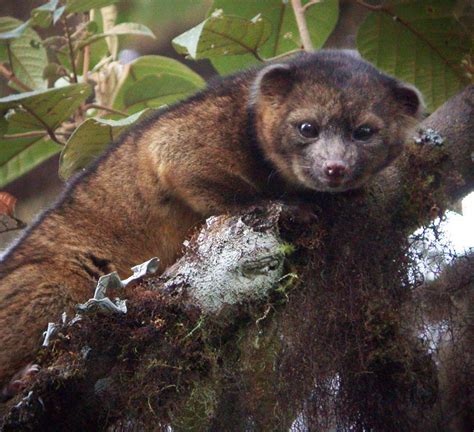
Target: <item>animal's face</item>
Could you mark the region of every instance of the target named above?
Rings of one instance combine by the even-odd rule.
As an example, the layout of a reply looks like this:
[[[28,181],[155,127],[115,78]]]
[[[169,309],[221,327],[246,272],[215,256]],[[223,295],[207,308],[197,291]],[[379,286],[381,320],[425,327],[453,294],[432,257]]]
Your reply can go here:
[[[420,113],[421,102],[417,90],[382,74],[362,60],[336,51],[333,58],[327,53],[319,58],[317,54],[310,55],[305,63],[273,65],[263,70],[255,83],[253,99],[257,134],[267,156],[287,180],[300,186],[319,191],[339,192],[360,187],[399,155],[407,136]]]

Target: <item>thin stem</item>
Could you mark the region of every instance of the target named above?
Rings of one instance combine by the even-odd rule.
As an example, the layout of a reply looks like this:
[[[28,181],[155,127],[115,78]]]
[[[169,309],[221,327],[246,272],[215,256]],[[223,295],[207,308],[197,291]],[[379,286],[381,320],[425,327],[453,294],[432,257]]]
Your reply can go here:
[[[44,137],[48,136],[48,133],[43,131],[30,131],[32,132],[27,132],[15,134],[11,134],[3,135],[2,138],[8,140],[12,140],[26,138]],[[55,131],[55,135],[58,136],[68,137],[72,134],[70,133],[59,132]]]
[[[8,140],[11,140],[25,138],[29,138],[47,136],[48,134],[43,131],[30,131],[32,132],[19,133],[17,134],[5,135],[1,138]]]
[[[31,109],[24,105],[21,106],[39,122],[42,124],[45,129],[47,133],[53,141],[62,146],[66,144],[59,140],[55,134],[53,129]]]
[[[265,59],[265,62],[275,61],[300,52],[303,52],[304,50],[300,48],[299,48],[274,56],[275,57],[270,57]]]
[[[312,0],[310,1],[302,7],[304,13],[312,6],[320,2],[322,0]]]
[[[73,75],[73,82],[78,83],[78,77],[75,62],[74,56],[74,52],[71,35],[69,29],[66,17],[63,16],[62,19],[64,30],[65,32],[68,45],[69,54]]]
[[[90,46],[88,45],[84,47],[83,54],[83,76],[85,80],[89,71],[90,63]]]
[[[90,45],[86,45],[83,50],[83,76],[85,81],[87,79],[87,75],[89,71],[90,65]],[[85,15],[85,20],[82,24],[83,29],[85,29],[87,25],[90,20],[90,18],[88,14]]]
[[[4,65],[0,64],[0,74],[4,76],[7,80],[10,80],[23,90],[28,92],[33,90],[28,86],[22,82],[15,76],[13,72],[12,72],[7,68]]]
[[[301,40],[304,50],[308,51],[312,51],[314,49],[309,33],[306,21],[304,15],[304,10],[302,5],[301,0],[291,0],[292,7],[294,12],[298,29],[300,34]]]
[[[356,0],[357,2],[357,3],[366,8],[373,11],[380,11],[383,9],[383,5],[379,4],[380,5],[375,5],[369,4],[362,0]]]
[[[125,112],[118,110],[102,105],[94,103],[92,103],[84,105],[83,109],[86,110],[92,108],[96,109],[110,112],[116,114],[126,117],[129,115]]]

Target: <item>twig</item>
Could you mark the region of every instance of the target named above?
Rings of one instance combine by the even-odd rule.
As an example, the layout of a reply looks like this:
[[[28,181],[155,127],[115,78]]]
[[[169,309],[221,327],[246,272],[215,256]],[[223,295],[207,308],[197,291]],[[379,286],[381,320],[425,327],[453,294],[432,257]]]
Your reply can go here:
[[[383,10],[383,6],[382,4],[376,5],[369,4],[362,0],[356,0],[357,2],[357,3],[366,8],[373,11],[379,11]]]
[[[85,45],[82,51],[83,55],[83,69],[82,73],[84,82],[87,82],[90,65],[90,45]],[[74,119],[80,122],[84,121],[84,114],[88,108],[85,107],[86,103],[82,103],[78,110]],[[87,21],[89,17],[85,16],[86,21],[80,25],[85,29],[88,21]]]
[[[281,59],[294,54],[301,52],[305,51],[304,50],[300,48],[292,50],[291,50],[275,56],[267,58],[263,61],[268,62],[269,62]]]
[[[31,138],[36,137],[47,136],[48,134],[43,131],[33,131],[29,132],[22,133],[7,135],[3,135],[2,139],[11,140],[25,138]]]
[[[74,39],[80,39],[83,35],[85,32],[88,22],[89,21],[86,21],[79,24],[78,25],[75,32],[71,34],[71,38]]]
[[[312,6],[318,3],[320,3],[321,0],[312,0],[310,1],[302,7],[304,13]]]
[[[85,81],[86,81],[90,66],[90,45],[86,45],[83,50],[83,77]],[[87,26],[87,25],[90,21],[90,15],[86,13],[84,17],[85,21],[79,25],[81,26],[83,31]]]
[[[83,76],[85,80],[89,71],[90,63],[90,47],[91,46],[87,45],[84,47],[83,54]]]
[[[70,60],[73,74],[73,82],[78,83],[78,77],[75,62],[74,55],[74,51],[72,43],[71,35],[69,31],[68,25],[66,17],[63,16],[62,19],[63,25],[67,40],[69,53]]]
[[[18,79],[13,72],[9,70],[5,65],[0,64],[0,74],[4,76],[7,80],[10,80],[23,90],[26,91],[32,91],[32,89]]]
[[[20,105],[30,114],[43,125],[47,133],[53,141],[62,146],[66,145],[66,144],[59,140],[55,134],[53,129],[42,119],[32,110],[25,105]]]
[[[83,109],[86,110],[92,108],[100,110],[106,111],[126,117],[130,115],[125,112],[118,110],[102,105],[94,103],[92,103],[84,105]]]
[[[314,49],[309,33],[306,21],[304,15],[304,10],[300,0],[291,0],[292,7],[294,12],[298,28],[300,35],[303,48],[307,51],[311,51]]]

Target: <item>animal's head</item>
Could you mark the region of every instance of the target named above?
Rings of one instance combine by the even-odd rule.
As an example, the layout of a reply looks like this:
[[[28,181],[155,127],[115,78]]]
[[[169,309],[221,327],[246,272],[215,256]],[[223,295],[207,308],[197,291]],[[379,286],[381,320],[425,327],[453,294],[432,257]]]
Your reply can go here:
[[[339,192],[359,187],[381,170],[400,154],[407,136],[422,115],[423,105],[420,93],[412,86],[385,75],[368,63],[347,51],[323,51],[301,55],[288,62],[268,65],[257,74],[250,91],[250,109],[253,115],[255,132],[266,156],[287,180],[297,185],[320,191]]]

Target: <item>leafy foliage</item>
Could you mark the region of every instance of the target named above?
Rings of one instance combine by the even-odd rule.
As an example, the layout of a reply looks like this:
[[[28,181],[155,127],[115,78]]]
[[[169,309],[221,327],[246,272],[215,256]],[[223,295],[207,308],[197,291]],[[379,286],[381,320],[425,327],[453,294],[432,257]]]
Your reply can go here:
[[[106,32],[95,34],[83,40],[77,44],[76,49],[81,49],[101,39],[112,36],[127,36],[131,35],[151,37],[151,38],[155,38],[153,32],[147,27],[141,24],[131,23],[122,23],[115,26]]]
[[[43,5],[31,9],[30,19],[24,22],[11,17],[0,17],[0,71],[14,94],[0,99],[0,186],[12,181],[50,156],[62,150],[59,172],[64,179],[97,157],[113,139],[142,117],[144,110],[169,105],[189,96],[204,86],[204,79],[182,62],[167,57],[152,55],[140,56],[125,66],[116,59],[124,40],[130,37],[154,39],[154,34],[145,24],[131,22],[127,15],[119,12],[123,5],[116,0],[45,0]],[[468,82],[474,73],[471,21],[472,9],[467,2],[451,0],[389,0],[379,5],[360,2],[370,10],[356,37],[362,55],[382,69],[419,87],[423,93],[430,109],[434,109]],[[211,4],[206,19],[173,39],[172,44],[177,52],[193,60],[208,59],[220,75],[230,73],[302,50],[300,31],[291,2],[278,0],[213,0],[200,0],[202,8]],[[338,22],[339,0],[302,1],[304,17],[313,47],[322,48]],[[43,40],[34,28],[46,30],[51,35]],[[176,5],[175,15],[183,14],[183,6]],[[170,6],[163,3],[162,8],[170,13]]]
[[[36,8],[31,11],[31,23],[40,27],[45,28],[49,27],[52,23],[55,24],[59,20],[67,7],[59,5],[59,0],[50,0],[49,2]]]
[[[39,137],[23,138],[18,138],[14,140],[5,142],[9,147],[0,153],[0,185],[4,185],[9,183],[37,166],[54,155],[61,151],[61,146],[44,136]],[[17,132],[14,128],[11,132]]]
[[[179,53],[184,54],[193,59],[210,58],[225,55],[238,55],[250,53],[260,60],[258,49],[267,41],[271,33],[270,23],[259,14],[249,20],[237,17],[229,16],[224,16],[220,13],[215,13],[208,18],[202,23],[174,39],[173,44],[175,48]]]
[[[0,184],[5,184],[23,174],[62,149],[62,147],[49,138],[48,132],[57,128],[75,112],[91,93],[91,87],[86,84],[76,84],[61,88],[36,91],[16,94],[0,99],[0,113],[4,113],[4,117],[7,121],[6,127],[1,135],[5,141],[5,149],[0,154]]]
[[[120,120],[109,120],[97,118],[91,118],[83,122],[73,133],[61,153],[60,160],[60,168],[59,173],[62,178],[67,179],[75,172],[86,167],[93,160],[100,156],[109,143],[119,136],[121,132],[142,118],[148,110],[144,110]]]
[[[293,11],[290,2],[275,0],[267,0],[251,1],[247,0],[236,2],[232,0],[215,0],[213,4],[213,10],[222,10],[224,14],[237,16],[250,19],[260,14],[270,25],[271,33],[266,41],[259,46],[259,55],[263,58],[271,58],[301,48],[299,33]],[[339,8],[339,0],[326,0],[313,5],[307,9],[305,16],[312,41],[315,49],[321,48],[334,29],[338,20]],[[225,55],[227,57],[211,57],[212,65],[222,74],[229,73],[260,62],[250,51],[240,56]]]
[[[358,49],[364,57],[383,70],[415,85],[422,91],[429,109],[433,110],[451,96],[457,93],[468,81],[461,68],[461,61],[472,51],[472,37],[462,23],[466,12],[458,7],[459,3],[454,0],[436,0],[430,1],[411,0],[407,1],[391,1],[379,11],[371,12],[360,27],[357,40]]]
[[[114,98],[113,107],[120,110],[127,110],[127,112],[136,112],[148,107],[159,107],[176,101],[185,98],[204,86],[204,80],[189,68],[183,64],[173,59],[160,56],[142,56],[129,64],[123,76],[123,81]]]
[[[47,128],[54,129],[73,114],[79,106],[90,95],[91,91],[89,84],[73,84],[69,86],[60,88],[29,92],[16,94],[0,99],[0,112],[7,112],[7,119],[10,126],[33,130]]]
[[[0,62],[5,63],[9,63],[17,78],[28,88],[32,89],[45,88],[47,84],[43,78],[43,71],[47,64],[47,58],[46,51],[38,34],[25,23],[13,18],[7,17],[0,17]],[[16,90],[26,90],[17,87],[14,83],[10,83]]]
[[[118,0],[66,0],[66,9],[68,13],[86,12],[93,9],[100,8],[114,4],[118,2]]]

